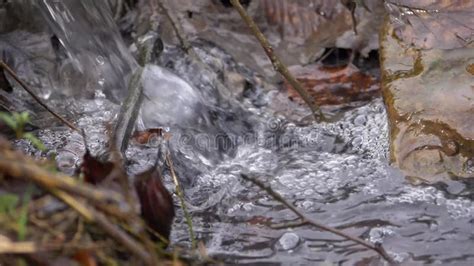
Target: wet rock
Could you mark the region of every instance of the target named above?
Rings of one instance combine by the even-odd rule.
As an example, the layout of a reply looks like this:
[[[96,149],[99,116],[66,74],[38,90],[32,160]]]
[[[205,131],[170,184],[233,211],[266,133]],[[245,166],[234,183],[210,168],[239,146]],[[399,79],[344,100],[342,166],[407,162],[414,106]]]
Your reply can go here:
[[[289,232],[283,234],[278,241],[278,249],[284,250],[286,251],[291,250],[296,248],[300,242],[300,238],[297,234]]]
[[[385,1],[387,10],[390,12],[392,21],[394,28],[394,35],[406,43],[411,43],[421,48],[433,48],[444,49],[461,48],[473,41],[474,31],[472,27],[474,23],[474,1],[454,0],[447,1],[443,0],[421,1],[398,0],[392,1]]]
[[[394,230],[395,229],[389,226],[387,227],[380,227],[372,228],[369,233],[369,236],[370,242],[374,243],[378,243],[382,244],[385,238],[387,238],[387,237],[395,234]]]
[[[469,162],[474,156],[474,109],[473,105],[474,93],[474,75],[469,71],[474,63],[474,46],[471,44],[465,47],[456,49],[425,49],[428,43],[413,42],[406,42],[398,38],[396,27],[387,23],[381,39],[382,77],[382,87],[391,129],[391,160],[409,176],[418,177],[428,181],[435,181],[449,177],[469,178],[473,176],[469,169]],[[445,47],[444,38],[435,44],[430,42],[431,47]],[[456,33],[457,28],[449,29]]]
[[[335,105],[359,101],[368,100],[379,94],[379,84],[377,79],[360,71],[356,67],[351,64],[340,67],[329,67],[317,64],[303,67],[299,66],[294,66],[290,68],[291,72],[309,93],[314,102],[319,105]],[[298,93],[285,81],[285,85],[288,90],[290,99],[303,103]]]
[[[142,78],[142,82],[144,89],[145,99],[141,108],[141,114],[139,120],[139,125],[144,128],[155,128],[161,126],[172,126],[179,125],[183,126],[192,125],[197,118],[198,113],[197,109],[201,102],[200,94],[196,89],[192,87],[185,81],[171,72],[158,66],[148,65],[145,69]]]

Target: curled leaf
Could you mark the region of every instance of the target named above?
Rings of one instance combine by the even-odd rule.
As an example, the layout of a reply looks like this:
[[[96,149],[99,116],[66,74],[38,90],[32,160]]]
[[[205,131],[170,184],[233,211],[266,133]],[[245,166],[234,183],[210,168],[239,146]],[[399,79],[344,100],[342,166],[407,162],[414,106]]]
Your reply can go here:
[[[94,184],[95,185],[103,181],[111,172],[114,166],[113,162],[102,162],[90,154],[89,150],[87,150],[83,157],[83,161],[81,165],[81,171],[84,176],[84,180],[88,183]]]
[[[169,239],[172,224],[175,214],[173,200],[171,195],[161,181],[161,173],[156,168],[152,168],[136,176],[135,183],[135,187],[141,206],[141,215],[151,229],[152,229],[167,239]]]

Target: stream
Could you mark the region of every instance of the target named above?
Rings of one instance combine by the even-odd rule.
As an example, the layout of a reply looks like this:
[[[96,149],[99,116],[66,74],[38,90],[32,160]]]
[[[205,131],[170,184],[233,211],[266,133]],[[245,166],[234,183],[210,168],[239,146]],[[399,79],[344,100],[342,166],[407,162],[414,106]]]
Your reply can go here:
[[[145,67],[142,80],[145,96],[137,124],[138,130],[163,127],[170,136],[169,147],[188,202],[198,240],[203,242],[210,256],[227,263],[248,264],[258,263],[292,265],[378,265],[383,263],[374,252],[329,233],[305,226],[288,229],[272,229],[264,223],[294,222],[298,218],[268,195],[240,177],[242,173],[266,182],[276,191],[311,218],[372,242],[381,244],[396,261],[406,264],[474,265],[474,185],[468,181],[447,181],[429,185],[413,184],[399,171],[389,165],[389,131],[384,103],[380,97],[337,113],[337,122],[317,123],[301,117],[310,116],[307,109],[290,101],[275,90],[266,90],[256,82],[240,97],[220,91],[215,83],[216,77],[204,75],[199,67],[179,48],[165,45],[159,57]],[[5,51],[6,57],[22,77],[33,83],[45,99],[86,131],[88,146],[94,155],[103,152],[122,100],[126,97],[128,79],[137,67],[134,57],[136,49],[123,41],[106,5],[98,1],[39,1],[38,7],[50,32],[60,41],[55,50],[43,33],[14,32],[1,36],[0,49]],[[85,150],[81,135],[60,126],[54,125],[34,131],[51,153],[55,153],[59,169],[70,175],[79,164]],[[255,80],[251,71],[213,44],[197,40],[192,42],[199,56],[215,70],[225,65],[251,80]],[[127,169],[130,174],[136,174],[153,165],[156,159],[157,143],[153,141],[143,144],[132,141],[127,151]],[[187,226],[178,203],[178,198],[174,195],[177,213],[171,236],[172,245],[190,246]],[[299,121],[273,109],[274,102],[301,115]],[[27,142],[19,140],[14,145],[34,155],[44,156]],[[174,192],[172,179],[166,176],[166,186]],[[37,54],[43,54],[43,61],[32,60]],[[14,49],[11,44],[22,42],[21,49]],[[32,71],[38,67],[46,71]]]

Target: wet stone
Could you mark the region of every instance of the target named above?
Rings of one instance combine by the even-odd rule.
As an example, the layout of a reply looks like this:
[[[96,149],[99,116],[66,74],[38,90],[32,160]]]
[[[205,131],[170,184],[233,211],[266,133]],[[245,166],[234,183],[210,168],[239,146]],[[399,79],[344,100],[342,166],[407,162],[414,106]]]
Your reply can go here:
[[[448,186],[447,185],[447,190],[450,194],[455,195],[461,193],[465,188],[466,187],[465,184],[461,183],[462,182],[449,181],[447,182],[446,182]]]
[[[381,38],[381,45],[382,89],[391,128],[391,160],[408,176],[431,182],[448,179],[452,177],[463,178],[469,178],[473,177],[467,166],[470,159],[474,157],[474,120],[472,102],[474,95],[474,77],[470,71],[474,62],[474,45],[453,49],[423,49],[396,38],[395,28],[388,22]]]
[[[472,15],[474,8],[474,1],[452,0],[447,1],[443,0],[417,1],[393,0],[391,1],[385,1],[386,9],[392,14],[390,18],[394,26],[394,36],[402,40],[406,43],[413,44],[420,48],[427,49],[433,48],[446,49],[461,48],[472,42],[474,17]]]
[[[311,201],[307,200],[301,203],[301,207],[306,210],[307,210],[311,209],[314,205],[315,204]],[[314,191],[313,192],[314,194]]]
[[[300,238],[297,234],[288,232],[284,234],[283,234],[278,241],[277,246],[278,249],[288,251],[296,248],[300,242]]]
[[[374,243],[378,243],[382,244],[384,239],[389,236],[393,235],[394,233],[393,229],[389,227],[379,227],[371,229],[369,234],[370,242]]]

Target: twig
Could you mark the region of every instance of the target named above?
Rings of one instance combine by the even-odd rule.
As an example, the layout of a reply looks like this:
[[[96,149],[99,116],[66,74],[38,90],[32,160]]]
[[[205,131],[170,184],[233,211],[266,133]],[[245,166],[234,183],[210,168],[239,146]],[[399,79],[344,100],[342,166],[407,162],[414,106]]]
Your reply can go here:
[[[332,52],[334,52],[335,48],[331,48],[327,51],[317,59],[316,58],[315,63],[321,62],[325,60],[329,55],[331,55]]]
[[[357,3],[353,0],[341,0],[341,3],[350,11],[351,15],[353,30],[356,36],[357,34],[358,36],[357,27],[357,22],[355,14],[356,6],[357,8]]]
[[[142,73],[143,73],[143,69],[140,65],[137,70],[133,74],[130,81],[129,88],[129,94],[126,99],[122,105],[114,132],[113,140],[119,151],[124,154],[128,146],[129,139],[136,122],[142,101],[143,101],[143,89],[141,81]]]
[[[130,213],[125,213],[109,203],[118,203],[123,204],[124,198],[116,192],[112,191],[106,191],[98,189],[86,183],[80,183],[71,177],[64,175],[55,173],[51,173],[36,165],[29,161],[18,159],[8,155],[8,153],[13,153],[3,150],[4,154],[0,154],[0,172],[9,176],[33,181],[46,189],[46,190],[57,189],[63,190],[73,194],[78,195],[88,200],[103,212],[118,219],[123,220],[130,221],[131,218]],[[87,210],[84,210],[84,215],[87,215]],[[134,206],[128,206],[128,208],[132,208]],[[3,157],[6,152],[7,156]]]
[[[162,11],[171,24],[181,46],[185,53],[189,55],[193,62],[197,64],[203,75],[209,77],[211,83],[215,85],[217,90],[221,94],[218,96],[224,96],[228,100],[233,101],[237,104],[239,103],[233,99],[230,92],[223,83],[219,80],[218,76],[215,71],[211,70],[213,69],[201,59],[187,39],[184,29],[182,28],[178,18],[174,18],[171,11],[166,6],[161,0],[152,0],[150,6],[154,11],[155,7],[152,3],[157,2],[158,6]]]
[[[40,229],[46,231],[58,239],[64,239],[65,237],[64,233],[60,232],[56,230],[47,223],[43,221],[38,219],[37,217],[33,215],[29,215],[28,219],[28,223],[29,222]]]
[[[271,45],[250,16],[246,12],[242,5],[240,4],[239,0],[230,0],[235,9],[237,10],[241,17],[250,29],[253,35],[257,38],[265,52],[267,56],[270,60],[275,70],[277,70],[290,84],[298,93],[310,108],[316,120],[322,121],[326,121],[326,119],[320,108],[312,102],[307,92],[302,86],[293,76],[279,58],[274,52]]]
[[[123,245],[133,253],[144,261],[149,265],[154,265],[153,261],[156,261],[154,252],[144,252],[145,248],[136,241],[130,237],[123,231],[115,225],[107,220],[107,219],[103,214],[93,211],[94,222],[99,226],[110,236],[118,242]]]
[[[126,233],[116,226],[107,220],[105,216],[100,213],[95,211],[95,209],[80,202],[68,194],[62,191],[55,189],[49,189],[50,192],[68,205],[75,210],[89,222],[91,223],[95,223],[107,233],[111,237],[116,241],[121,244],[142,260],[148,265],[153,265],[152,256],[149,252],[148,254],[141,245],[133,239],[129,237]]]
[[[4,254],[7,253],[11,254],[20,253],[33,253],[38,251],[39,247],[36,243],[29,241],[17,242],[13,242],[7,238],[3,236],[0,236],[0,254]]]
[[[256,185],[260,188],[265,191],[277,201],[281,203],[299,217],[302,221],[302,223],[306,223],[318,228],[322,230],[330,232],[342,237],[353,241],[367,248],[375,251],[390,263],[394,263],[393,259],[386,253],[382,246],[375,245],[364,240],[358,237],[351,236],[339,230],[325,225],[313,220],[309,218],[295,207],[283,198],[280,194],[275,191],[269,186],[254,178],[252,178],[244,174],[241,174],[241,177],[246,180],[251,182]]]
[[[23,82],[13,70],[2,60],[0,60],[0,68],[2,68],[19,83],[24,90],[34,98],[34,100],[49,112],[55,117],[70,128],[80,133],[80,130],[73,124],[62,117],[54,111],[40,98],[29,88],[27,84]]]
[[[121,195],[113,191],[108,191],[100,190],[88,184],[81,184],[74,178],[61,174],[55,173],[51,173],[36,165],[31,162],[10,156],[7,154],[13,152],[3,151],[0,155],[0,168],[2,173],[9,176],[22,179],[31,180],[45,188],[57,188],[75,194],[90,200],[98,204],[103,204],[111,201],[114,202],[121,202],[123,198]]]
[[[171,157],[169,153],[166,156],[166,160],[168,165],[169,165],[171,173],[171,175],[175,184],[175,189],[179,199],[180,199],[181,207],[182,209],[188,226],[189,232],[192,248],[194,250],[197,248],[196,241],[193,228],[192,220],[190,215],[185,204],[185,201],[183,193],[180,186],[179,181],[176,175]]]
[[[191,45],[185,36],[184,31],[181,27],[179,23],[175,22],[175,21],[167,7],[166,7],[162,1],[163,0],[158,0],[156,1],[159,7],[163,12],[166,17],[169,21],[172,27],[176,34],[176,36],[182,47],[184,49],[186,53],[194,53],[194,51]]]
[[[156,265],[157,261],[156,253],[153,250],[150,240],[141,238],[143,245],[138,242],[114,223],[110,222],[106,216],[88,204],[81,202],[81,199],[87,199],[92,204],[112,215],[118,218],[125,218],[126,213],[108,205],[108,203],[123,204],[124,200],[122,196],[116,192],[100,190],[87,184],[78,182],[74,179],[66,175],[55,173],[51,173],[36,165],[35,161],[17,152],[11,150],[9,144],[0,139],[0,173],[15,178],[20,178],[32,181],[36,183],[64,202],[82,216],[88,222],[97,224],[101,229],[117,242],[124,246],[134,254],[143,260],[148,265]],[[131,224],[138,225],[137,221],[142,221],[139,217],[130,213],[130,218],[126,219]],[[82,196],[83,197],[78,199],[74,198],[71,194]],[[134,231],[132,234],[138,235]],[[126,206],[130,208],[134,206]]]
[[[123,0],[117,0],[115,8],[114,20],[118,20],[120,18],[123,8]]]
[[[129,82],[128,89],[128,95],[121,107],[112,138],[113,144],[117,150],[121,152],[123,158],[125,158],[125,153],[128,146],[130,137],[135,125],[144,96],[142,77],[146,65],[150,62],[156,43],[156,38],[146,38],[143,42],[138,44],[139,51],[138,56],[138,65],[133,74]]]
[[[286,223],[270,225],[270,228],[277,230],[281,229],[294,228],[307,225],[309,224],[308,221],[300,221],[298,222],[290,223]]]
[[[85,206],[73,197],[65,192],[57,189],[55,188],[48,188],[50,189],[46,189],[51,192],[50,193],[56,197],[61,200],[69,206],[86,219],[86,221],[91,222],[94,220],[93,214],[91,209]]]
[[[131,238],[119,228],[107,220],[105,216],[95,210],[86,204],[81,202],[65,192],[52,187],[46,189],[52,194],[65,203],[81,215],[90,223],[95,223],[107,233],[112,238],[116,241],[121,244],[149,265],[153,265],[152,256],[144,250],[140,244]],[[35,242],[22,242],[14,243],[0,239],[0,253],[33,253],[45,249],[39,247]]]
[[[22,241],[18,242],[12,241],[4,236],[0,235],[0,254],[29,254],[34,253],[60,250],[79,249],[85,250],[96,249],[102,249],[106,246],[97,244],[84,245],[82,244],[60,243],[56,244],[46,243],[38,243],[31,241]]]
[[[81,238],[83,234],[84,230],[84,219],[81,217],[77,217],[77,230],[74,235],[71,242],[75,243],[80,241]]]

